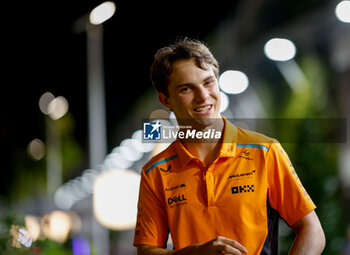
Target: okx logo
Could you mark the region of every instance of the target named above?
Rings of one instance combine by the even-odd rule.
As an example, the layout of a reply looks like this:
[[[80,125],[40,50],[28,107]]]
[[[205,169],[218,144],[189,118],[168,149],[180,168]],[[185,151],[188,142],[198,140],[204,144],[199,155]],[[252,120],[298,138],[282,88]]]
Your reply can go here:
[[[144,122],[143,125],[143,136],[144,140],[160,140],[161,138],[161,125],[158,120],[157,122]]]
[[[245,185],[241,186],[236,186],[231,188],[232,194],[235,194],[249,192],[254,192],[254,185]]]

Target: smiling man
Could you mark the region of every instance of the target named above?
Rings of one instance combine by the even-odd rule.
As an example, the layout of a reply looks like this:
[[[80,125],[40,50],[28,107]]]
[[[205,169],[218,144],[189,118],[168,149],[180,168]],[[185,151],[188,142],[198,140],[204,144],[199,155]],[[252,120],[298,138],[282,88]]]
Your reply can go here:
[[[157,53],[151,69],[151,79],[158,92],[160,102],[174,113],[180,126],[191,127],[192,130],[203,132],[210,130],[220,131],[222,135],[210,140],[201,137],[177,139],[168,148],[151,159],[143,168],[139,196],[137,222],[135,230],[134,244],[140,254],[278,254],[278,220],[281,216],[296,233],[296,237],[289,254],[321,254],[325,244],[325,239],[321,225],[314,210],[316,207],[302,185],[286,153],[276,140],[258,133],[238,128],[220,114],[220,94],[218,82],[219,65],[209,50],[202,42],[185,38],[169,46],[160,49]],[[165,249],[169,232],[173,242],[174,250]]]

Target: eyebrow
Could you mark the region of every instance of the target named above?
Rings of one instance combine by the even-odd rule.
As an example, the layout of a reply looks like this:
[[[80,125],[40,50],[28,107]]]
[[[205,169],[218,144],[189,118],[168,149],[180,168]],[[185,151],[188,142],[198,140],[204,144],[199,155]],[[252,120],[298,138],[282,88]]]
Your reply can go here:
[[[177,85],[176,86],[175,88],[179,88],[179,87],[192,85],[192,83],[185,83]],[[207,76],[204,80],[203,78],[203,82],[204,82],[215,77],[214,75],[211,75]]]

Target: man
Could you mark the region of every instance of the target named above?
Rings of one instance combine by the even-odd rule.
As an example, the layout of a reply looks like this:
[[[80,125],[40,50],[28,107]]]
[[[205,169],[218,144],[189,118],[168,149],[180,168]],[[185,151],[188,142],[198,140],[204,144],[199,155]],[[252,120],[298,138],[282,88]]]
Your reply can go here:
[[[160,49],[157,53],[151,69],[151,79],[158,92],[160,102],[174,113],[180,126],[189,127],[196,132],[219,131],[222,135],[209,141],[200,136],[179,138],[166,149],[151,159],[143,168],[139,194],[138,213],[134,242],[139,254],[278,254],[277,243],[278,218],[282,217],[297,234],[289,254],[321,254],[325,244],[325,237],[320,223],[314,210],[316,207],[304,189],[287,155],[277,141],[258,133],[241,129],[235,126],[220,114],[220,93],[217,80],[219,71],[219,65],[207,47],[199,41],[185,38],[172,45]],[[174,250],[165,249],[169,232],[171,234]]]

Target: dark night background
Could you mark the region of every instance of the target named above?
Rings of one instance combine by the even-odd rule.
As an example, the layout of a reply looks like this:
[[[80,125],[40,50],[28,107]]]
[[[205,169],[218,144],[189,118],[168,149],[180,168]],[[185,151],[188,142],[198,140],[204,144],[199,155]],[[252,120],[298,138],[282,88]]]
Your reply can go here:
[[[333,9],[339,1],[329,0],[282,1],[278,0],[239,0],[193,1],[189,0],[167,1],[137,1],[121,0],[115,1],[116,9],[114,16],[103,24],[104,36],[104,70],[108,153],[135,129],[124,122],[136,107],[142,108],[137,101],[152,88],[148,75],[155,51],[181,37],[189,37],[212,43],[208,48],[217,50],[217,57],[223,69],[236,69],[246,72],[250,80],[249,88],[253,88],[257,96],[252,97],[249,91],[238,95],[230,95],[230,107],[238,111],[251,113],[255,99],[260,98],[269,116],[285,118],[299,117],[336,118],[346,119],[349,133],[350,71],[349,36],[341,31],[349,31],[349,25],[336,20]],[[63,152],[63,183],[81,175],[88,166],[88,141],[86,33],[77,34],[72,31],[74,22],[104,1],[92,0],[59,1],[8,1],[1,4],[1,46],[0,133],[0,216],[12,205],[14,210],[41,213],[54,206],[53,199],[46,194],[46,158],[36,161],[31,160],[26,151],[29,142],[36,138],[46,141],[46,118],[39,108],[39,99],[43,93],[50,92],[55,96],[64,96],[69,104],[69,117],[60,123],[69,127],[71,131]],[[349,221],[349,195],[350,183],[342,175],[349,177],[349,140],[341,144],[302,144],[294,143],[286,145],[286,150],[295,165],[301,180],[318,206],[318,213],[328,239],[325,254],[338,254],[346,242],[346,227]],[[294,60],[308,79],[310,87],[303,95],[294,93],[275,63],[264,56],[263,45],[269,38],[288,35],[295,43],[298,50]],[[318,127],[303,127],[297,130],[279,130],[281,135],[303,140],[302,135],[318,130]],[[92,218],[91,193],[89,198],[79,201],[74,209],[83,217],[87,215]],[[284,249],[288,249],[294,233],[282,229],[281,234]],[[110,233],[111,240],[123,236],[116,233]],[[85,234],[92,233],[90,228]]]
[[[15,158],[14,151],[25,148],[34,137],[44,139],[44,124],[43,115],[38,106],[39,96],[48,91],[57,96],[63,96],[68,100],[69,110],[75,121],[75,136],[82,148],[87,149],[86,52],[86,33],[75,34],[72,29],[73,23],[102,2],[98,1],[56,1],[52,2],[30,1],[6,3],[2,13],[14,15],[3,17],[2,32],[2,76],[0,133],[2,165],[1,163],[2,180],[1,191],[7,190],[6,185],[11,177],[11,169]],[[157,49],[173,41],[178,37],[188,36],[201,40],[237,5],[239,1],[220,1],[204,3],[197,1],[124,1],[116,2],[117,9],[115,15],[104,23],[104,61],[107,125],[107,132],[110,133],[128,113],[128,108],[132,107],[140,95],[152,86],[149,80],[149,70],[153,56]],[[115,143],[109,139],[109,146],[114,147]]]
[[[75,34],[72,29],[74,22],[97,6],[102,1],[83,1],[53,1],[49,2],[33,1],[7,2],[2,8],[3,15],[2,30],[2,78],[0,107],[1,111],[0,128],[1,153],[2,163],[1,167],[4,184],[9,176],[14,159],[13,151],[19,148],[23,148],[35,137],[44,137],[43,115],[38,108],[38,101],[41,95],[48,91],[57,96],[63,96],[68,100],[70,112],[75,120],[75,137],[85,149],[87,145],[86,58],[86,33]],[[116,2],[116,14],[104,24],[104,60],[107,124],[108,134],[128,113],[128,109],[134,104],[138,97],[152,86],[149,80],[149,70],[153,56],[157,49],[173,41],[177,38],[186,36],[202,40],[227,16],[233,14],[240,1],[217,1],[213,2],[191,1],[131,1],[124,0]],[[278,1],[267,1],[259,16],[263,22],[257,23],[256,33],[260,34],[299,16],[317,6],[321,1],[306,1],[300,5],[282,4]],[[114,142],[109,140],[109,147],[114,147]]]

